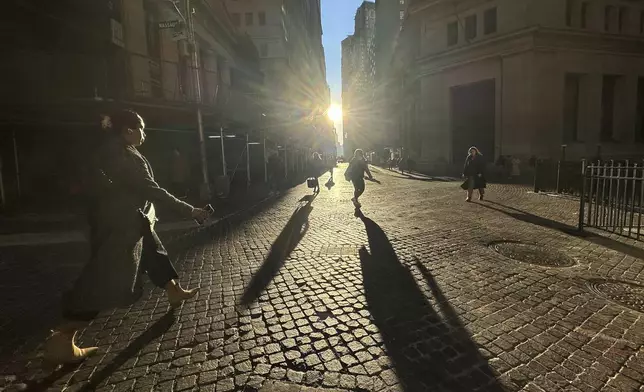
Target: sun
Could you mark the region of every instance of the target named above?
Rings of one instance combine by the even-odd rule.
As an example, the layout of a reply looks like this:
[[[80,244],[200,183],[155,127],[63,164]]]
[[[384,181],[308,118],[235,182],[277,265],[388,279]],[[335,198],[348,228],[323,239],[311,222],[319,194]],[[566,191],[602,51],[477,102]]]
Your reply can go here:
[[[342,110],[341,106],[336,103],[332,103],[328,109],[327,112],[328,117],[334,122],[336,123],[341,121],[342,119]]]

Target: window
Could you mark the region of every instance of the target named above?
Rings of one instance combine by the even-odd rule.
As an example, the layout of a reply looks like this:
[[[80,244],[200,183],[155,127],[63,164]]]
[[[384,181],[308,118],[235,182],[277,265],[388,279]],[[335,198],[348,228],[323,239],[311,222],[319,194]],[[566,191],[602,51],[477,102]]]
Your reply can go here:
[[[402,11],[399,12],[400,20],[403,20],[404,18],[405,11],[400,10]]]
[[[613,137],[615,102],[615,92],[618,77],[613,75],[604,75],[602,86],[602,108],[601,131],[600,137],[601,141],[613,141]]]
[[[497,7],[486,10],[484,14],[484,34],[491,34],[497,32]]]
[[[610,32],[611,20],[612,16],[615,7],[608,5],[610,6],[605,6],[604,25],[604,30],[608,32],[609,30]]]
[[[566,21],[566,26],[571,27],[572,25],[572,21],[573,5],[572,0],[566,0],[566,11],[565,15]]]
[[[465,36],[466,40],[471,40],[475,38],[477,34],[477,16],[475,15],[471,15],[465,18]]]
[[[252,12],[249,12],[245,13],[245,23],[248,27],[249,26],[253,25],[253,14]]]
[[[588,2],[583,2],[581,5],[581,11],[580,20],[581,28],[587,28],[588,10],[588,6],[589,6]]]
[[[628,9],[625,7],[620,7],[619,10],[618,28],[619,32],[623,32],[626,28],[627,19],[628,13]]]
[[[260,43],[259,47],[260,51],[260,57],[268,57],[268,44],[266,43]]]
[[[458,42],[458,22],[453,22],[448,24],[447,29],[447,42],[448,46],[452,46],[457,44]]]
[[[260,26],[264,26],[266,23],[266,13],[262,11],[258,13],[258,22]]]
[[[399,0],[399,4],[402,5],[406,4],[405,3],[405,0]]]
[[[566,74],[565,79],[564,111],[564,142],[578,141],[579,96],[580,80],[580,75],[576,74]]]
[[[232,13],[231,15],[232,21],[234,26],[239,27],[241,23],[240,18],[240,14],[238,13]]]

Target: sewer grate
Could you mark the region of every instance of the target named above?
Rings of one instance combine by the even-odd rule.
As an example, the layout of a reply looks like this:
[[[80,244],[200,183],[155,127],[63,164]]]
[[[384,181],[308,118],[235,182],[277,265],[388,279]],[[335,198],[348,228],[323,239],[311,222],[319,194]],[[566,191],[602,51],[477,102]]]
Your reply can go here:
[[[587,281],[587,284],[590,290],[595,293],[613,302],[636,311],[644,313],[644,286],[639,284],[615,280],[599,279],[592,279]]]
[[[547,267],[569,267],[575,265],[574,259],[558,251],[551,249],[545,249],[537,245],[523,243],[516,241],[497,241],[491,243],[489,246],[501,255],[520,262]]]

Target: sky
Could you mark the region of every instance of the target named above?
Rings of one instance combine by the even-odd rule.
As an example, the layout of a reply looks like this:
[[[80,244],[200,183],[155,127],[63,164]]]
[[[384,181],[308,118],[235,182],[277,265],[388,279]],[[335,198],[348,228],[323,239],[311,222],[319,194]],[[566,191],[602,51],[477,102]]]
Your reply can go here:
[[[354,19],[357,8],[362,4],[363,0],[321,0],[323,39],[323,44],[325,52],[327,76],[327,81],[330,87],[331,93],[331,101],[341,105],[341,41],[349,35],[353,34],[354,30]],[[340,140],[342,133],[342,123],[335,124]]]

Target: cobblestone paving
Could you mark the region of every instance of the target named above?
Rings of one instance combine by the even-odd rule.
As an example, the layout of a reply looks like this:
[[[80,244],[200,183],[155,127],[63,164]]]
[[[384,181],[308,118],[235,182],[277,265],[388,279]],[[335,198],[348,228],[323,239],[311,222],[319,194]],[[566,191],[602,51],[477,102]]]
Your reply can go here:
[[[466,203],[457,183],[412,180],[374,169],[382,184],[367,183],[362,217],[355,217],[349,201],[352,191],[338,169],[336,186],[311,201],[298,201],[308,192],[302,187],[292,190],[274,205],[241,217],[177,256],[183,284],[202,287],[198,297],[170,315],[162,291],[150,288],[145,297],[132,307],[102,314],[79,336],[81,344],[98,344],[101,352],[77,368],[63,368],[53,375],[43,370],[36,349],[22,348],[0,369],[7,391],[29,386],[34,390],[165,391],[307,391],[311,388],[360,391],[644,391],[644,315],[589,287],[598,279],[644,283],[644,252],[638,244],[603,234],[574,236],[577,208],[575,200],[532,194],[522,187],[491,185],[485,202]],[[500,254],[491,245],[501,241],[518,241],[574,260],[572,266],[550,267],[519,262]],[[629,301],[638,301],[637,286],[630,286]]]

